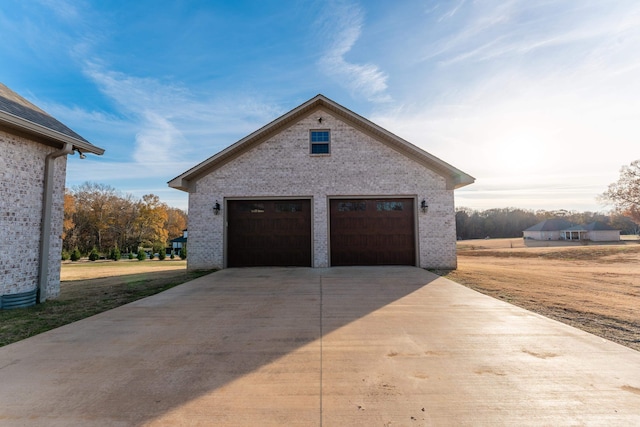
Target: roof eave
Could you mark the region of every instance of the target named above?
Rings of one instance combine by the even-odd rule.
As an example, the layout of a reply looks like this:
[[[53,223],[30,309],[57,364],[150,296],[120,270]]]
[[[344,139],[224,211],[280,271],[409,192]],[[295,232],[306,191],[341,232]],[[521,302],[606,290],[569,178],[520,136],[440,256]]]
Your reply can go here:
[[[24,119],[4,111],[0,111],[0,123],[12,128],[35,135],[60,144],[71,143],[73,147],[78,149],[83,153],[90,153],[98,155],[102,155],[105,150],[94,145],[38,124]]]

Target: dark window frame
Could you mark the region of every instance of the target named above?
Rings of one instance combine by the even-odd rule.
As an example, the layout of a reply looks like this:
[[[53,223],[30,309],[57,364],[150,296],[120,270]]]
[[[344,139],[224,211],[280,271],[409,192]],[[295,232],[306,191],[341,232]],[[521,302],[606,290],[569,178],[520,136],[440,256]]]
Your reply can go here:
[[[319,155],[319,156],[331,154],[331,134],[330,130],[326,129],[314,129],[309,131],[309,149],[311,155]]]

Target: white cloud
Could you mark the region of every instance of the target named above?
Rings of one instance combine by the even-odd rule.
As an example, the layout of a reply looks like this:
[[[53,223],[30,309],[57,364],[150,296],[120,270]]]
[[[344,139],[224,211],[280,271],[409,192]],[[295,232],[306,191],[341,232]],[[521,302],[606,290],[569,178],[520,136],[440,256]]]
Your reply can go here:
[[[441,16],[438,20],[438,22],[448,19],[454,16],[459,9],[464,5],[465,1],[466,0],[459,0],[461,1],[452,8]]]
[[[619,167],[637,154],[637,125],[640,121],[640,93],[632,72],[617,77],[629,82],[615,92],[606,84],[609,74],[590,69],[564,76],[560,73],[540,80],[520,75],[498,75],[466,90],[450,105],[408,104],[394,111],[380,111],[371,118],[377,123],[477,178],[476,184],[458,192],[478,207],[516,206],[538,208],[577,206],[591,210],[602,210],[594,198],[615,180]]]
[[[119,111],[125,116],[135,130],[135,144],[132,148],[133,160],[141,166],[151,167],[157,164],[172,161],[184,161],[191,159],[195,164],[234,142],[248,132],[253,130],[276,117],[278,108],[266,103],[260,102],[254,97],[236,93],[233,97],[209,97],[203,93],[195,94],[184,86],[171,82],[165,83],[156,79],[128,76],[123,73],[106,70],[95,62],[88,62],[85,71],[107,97],[116,103]],[[202,147],[206,147],[203,154]]]
[[[591,4],[587,6],[540,4],[511,1],[494,8],[476,8],[466,4],[445,19],[451,27],[429,45],[430,50],[423,65],[430,67],[429,80],[446,83],[442,85],[429,84],[427,93],[418,84],[403,103],[390,108],[380,107],[372,116],[373,121],[477,178],[476,184],[456,191],[457,204],[477,208],[513,206],[536,208],[565,208],[605,210],[595,199],[617,176],[620,166],[638,157],[637,125],[640,121],[640,82],[637,77],[640,61],[635,53],[640,51],[640,5],[630,3],[620,8]]]
[[[362,10],[356,5],[341,1],[336,1],[325,7],[329,11],[319,18],[318,24],[321,30],[318,36],[323,44],[328,43],[329,47],[318,61],[325,73],[336,78],[353,93],[365,96],[368,100],[378,102],[386,102],[391,100],[387,90],[387,76],[377,65],[368,63],[360,64],[349,62],[345,56],[350,52],[360,37],[364,18]]]
[[[81,15],[78,11],[78,6],[87,6],[85,5],[81,5],[80,1],[56,0],[37,0],[37,2],[44,6],[48,8],[56,15],[68,21],[75,21],[79,19]]]

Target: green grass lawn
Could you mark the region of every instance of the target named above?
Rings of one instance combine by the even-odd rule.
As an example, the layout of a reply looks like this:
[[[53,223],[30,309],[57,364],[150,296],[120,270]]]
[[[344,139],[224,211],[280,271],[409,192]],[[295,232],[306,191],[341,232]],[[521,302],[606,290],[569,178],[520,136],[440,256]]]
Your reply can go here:
[[[72,266],[92,273],[86,276],[96,277],[62,282],[60,297],[29,308],[6,310],[0,310],[0,347],[9,344],[128,303],[163,291],[191,280],[213,272],[215,270],[189,271],[184,269],[164,271],[150,271],[134,274],[121,274],[114,276],[104,277],[116,267],[122,267],[133,272],[134,263],[112,262],[110,263],[92,263],[80,264]],[[125,267],[130,263],[133,267]],[[156,263],[160,268],[162,263]]]

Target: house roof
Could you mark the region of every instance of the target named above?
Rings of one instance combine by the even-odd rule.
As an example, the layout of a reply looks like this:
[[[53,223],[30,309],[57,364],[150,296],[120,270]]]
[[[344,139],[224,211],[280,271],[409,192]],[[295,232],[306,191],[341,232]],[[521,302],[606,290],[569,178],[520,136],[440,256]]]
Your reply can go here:
[[[169,240],[172,242],[180,243],[181,242],[185,242],[187,241],[187,237],[182,236],[180,237]]]
[[[570,228],[566,229],[566,231],[621,231],[614,228],[604,223],[605,222],[596,221],[585,225],[577,225]]]
[[[525,231],[559,231],[568,229],[575,224],[563,219],[557,218],[555,219],[548,219],[541,222],[535,225],[524,230]]]
[[[28,101],[0,82],[0,126],[18,130],[38,137],[45,144],[58,147],[68,143],[72,144],[74,149],[100,155],[104,153],[104,149],[97,147],[56,119],[38,107]]]
[[[202,176],[213,171],[285,128],[317,109],[324,109],[362,131],[371,135],[397,151],[415,160],[446,179],[448,188],[453,189],[465,186],[474,182],[476,179],[403,139],[333,101],[323,95],[319,94],[297,107],[211,157],[168,182],[170,187],[189,192],[190,183]]]

